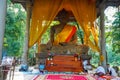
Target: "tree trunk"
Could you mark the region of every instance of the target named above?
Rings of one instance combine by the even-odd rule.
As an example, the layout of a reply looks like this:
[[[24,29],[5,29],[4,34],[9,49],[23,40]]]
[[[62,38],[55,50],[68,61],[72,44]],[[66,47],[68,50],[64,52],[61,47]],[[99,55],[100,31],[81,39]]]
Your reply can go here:
[[[30,2],[25,3],[28,4],[26,6],[27,16],[26,21],[26,25],[25,38],[25,42],[23,51],[22,60],[23,65],[24,64],[28,64],[28,56],[29,46],[28,48],[29,42],[29,34],[30,20],[30,16],[31,6]]]
[[[7,7],[5,6],[7,5],[6,2],[8,1],[4,0],[0,0],[0,62],[2,58],[2,53],[3,41],[4,37],[5,25],[5,20]],[[4,80],[3,79],[1,72],[1,67],[0,69],[0,80]]]

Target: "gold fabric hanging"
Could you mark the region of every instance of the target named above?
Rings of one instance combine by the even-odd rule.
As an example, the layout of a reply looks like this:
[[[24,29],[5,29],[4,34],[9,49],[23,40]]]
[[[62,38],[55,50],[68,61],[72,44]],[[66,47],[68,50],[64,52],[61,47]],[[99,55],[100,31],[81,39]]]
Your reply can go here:
[[[93,0],[69,0],[70,5],[73,13],[76,19],[80,25],[84,32],[84,44],[85,44],[91,47],[94,51],[98,51],[99,53],[100,50],[98,44],[98,34],[96,30],[97,29],[95,25],[94,24],[96,17],[96,2]],[[91,40],[90,36],[93,36],[94,41]]]
[[[46,30],[49,26],[51,22],[52,21],[53,21],[55,17],[61,8],[62,4],[63,4],[63,0],[34,0],[34,4],[32,10],[32,18],[30,30],[30,34],[29,47],[33,46],[37,41],[41,39],[41,37]]]

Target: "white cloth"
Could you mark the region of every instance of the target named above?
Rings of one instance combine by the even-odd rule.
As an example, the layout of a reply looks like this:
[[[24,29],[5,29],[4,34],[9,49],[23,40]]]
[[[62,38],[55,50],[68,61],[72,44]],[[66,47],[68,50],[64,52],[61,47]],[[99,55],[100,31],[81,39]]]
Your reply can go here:
[[[13,60],[13,58],[11,57],[3,57],[1,65],[4,66],[12,66]]]
[[[87,65],[86,68],[87,70],[91,70],[92,68],[92,66],[91,65]]]
[[[105,70],[102,66],[98,66],[100,67],[97,67],[96,72],[97,73],[101,72],[105,74]]]
[[[111,71],[111,76],[117,76],[117,74],[114,68],[110,67],[109,70],[110,73]]]
[[[83,64],[84,69],[87,69],[87,66],[88,62],[89,61],[85,60],[84,59]]]

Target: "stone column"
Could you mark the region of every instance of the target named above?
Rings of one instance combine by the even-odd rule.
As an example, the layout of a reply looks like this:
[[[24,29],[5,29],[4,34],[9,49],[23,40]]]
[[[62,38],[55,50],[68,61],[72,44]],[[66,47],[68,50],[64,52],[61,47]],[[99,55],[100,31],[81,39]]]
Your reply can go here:
[[[118,6],[118,12],[120,12],[120,6]]]
[[[30,20],[31,12],[30,14],[31,10],[31,3],[29,2],[27,2],[26,5],[27,16],[26,20],[26,24],[25,37],[25,41],[23,51],[22,59],[23,63],[22,61],[23,64],[28,64],[28,56],[29,46],[28,48],[29,42],[29,32],[30,24]]]
[[[107,54],[106,56],[106,50],[105,45],[106,47],[105,34],[105,29],[104,25],[105,27],[104,23],[105,21],[104,17],[105,13],[104,15],[105,5],[102,5],[100,8],[100,46],[101,52],[104,57],[104,59],[102,63],[103,67],[106,69],[106,60],[107,62],[106,58]]]
[[[5,0],[0,0],[0,62],[2,58],[2,53],[3,41],[4,37],[5,25],[5,20],[7,8],[7,1]],[[1,67],[0,69],[0,80],[3,80],[3,78],[1,74]]]
[[[5,20],[7,7],[6,6],[6,0],[0,0],[0,61],[2,57],[2,51],[3,41],[5,28]]]

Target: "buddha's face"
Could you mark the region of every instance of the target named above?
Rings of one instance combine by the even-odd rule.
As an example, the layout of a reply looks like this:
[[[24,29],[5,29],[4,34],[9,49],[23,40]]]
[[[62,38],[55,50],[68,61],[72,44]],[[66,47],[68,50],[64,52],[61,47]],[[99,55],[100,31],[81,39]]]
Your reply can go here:
[[[67,23],[69,20],[69,15],[67,11],[63,10],[59,12],[58,15],[58,19],[60,22],[61,23]]]

